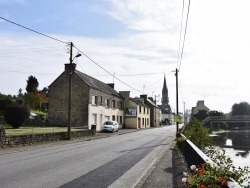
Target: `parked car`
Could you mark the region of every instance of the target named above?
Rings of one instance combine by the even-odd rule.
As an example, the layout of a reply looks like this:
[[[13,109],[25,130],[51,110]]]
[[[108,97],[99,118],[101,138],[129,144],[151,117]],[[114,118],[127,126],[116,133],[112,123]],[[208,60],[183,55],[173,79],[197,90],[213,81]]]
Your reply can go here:
[[[112,132],[117,131],[118,133],[119,123],[116,121],[105,121],[101,127],[101,132],[108,131],[108,132]]]

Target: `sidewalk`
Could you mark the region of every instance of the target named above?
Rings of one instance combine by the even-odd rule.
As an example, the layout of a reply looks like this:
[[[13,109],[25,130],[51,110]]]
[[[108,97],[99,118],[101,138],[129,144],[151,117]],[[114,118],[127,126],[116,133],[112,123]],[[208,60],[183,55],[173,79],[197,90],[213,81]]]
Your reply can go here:
[[[173,142],[170,147],[170,148],[165,151],[165,153],[162,158],[159,159],[159,160],[147,175],[137,184],[136,188],[179,188],[183,187],[181,183],[181,181],[184,176],[183,177],[183,172],[186,171],[186,166],[181,155],[175,148],[175,142]]]

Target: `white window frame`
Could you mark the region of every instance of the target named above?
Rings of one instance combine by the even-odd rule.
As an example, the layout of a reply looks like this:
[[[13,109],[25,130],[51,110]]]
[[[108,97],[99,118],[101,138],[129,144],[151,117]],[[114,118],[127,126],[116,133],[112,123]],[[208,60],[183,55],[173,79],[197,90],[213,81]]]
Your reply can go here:
[[[93,105],[97,105],[98,101],[98,96],[96,95],[92,95],[92,99],[91,104]]]

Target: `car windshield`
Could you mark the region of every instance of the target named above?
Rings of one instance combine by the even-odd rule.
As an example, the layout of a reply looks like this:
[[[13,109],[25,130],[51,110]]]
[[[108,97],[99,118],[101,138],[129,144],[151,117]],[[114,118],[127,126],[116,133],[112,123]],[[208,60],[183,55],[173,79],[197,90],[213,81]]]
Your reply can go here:
[[[108,121],[103,124],[105,125],[113,125],[113,122]]]

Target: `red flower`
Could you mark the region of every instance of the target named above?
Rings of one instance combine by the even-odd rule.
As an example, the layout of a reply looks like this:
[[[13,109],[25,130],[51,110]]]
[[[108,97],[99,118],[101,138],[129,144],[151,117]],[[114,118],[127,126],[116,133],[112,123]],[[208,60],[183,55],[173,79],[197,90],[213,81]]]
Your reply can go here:
[[[228,184],[227,180],[223,180],[222,185],[227,186]]]
[[[197,188],[206,188],[206,186],[204,185],[198,185]]]
[[[227,180],[223,179],[224,178],[219,177],[217,181],[220,185],[227,186],[228,184]]]
[[[217,181],[220,185],[221,184],[223,180],[223,178],[219,177]]]

